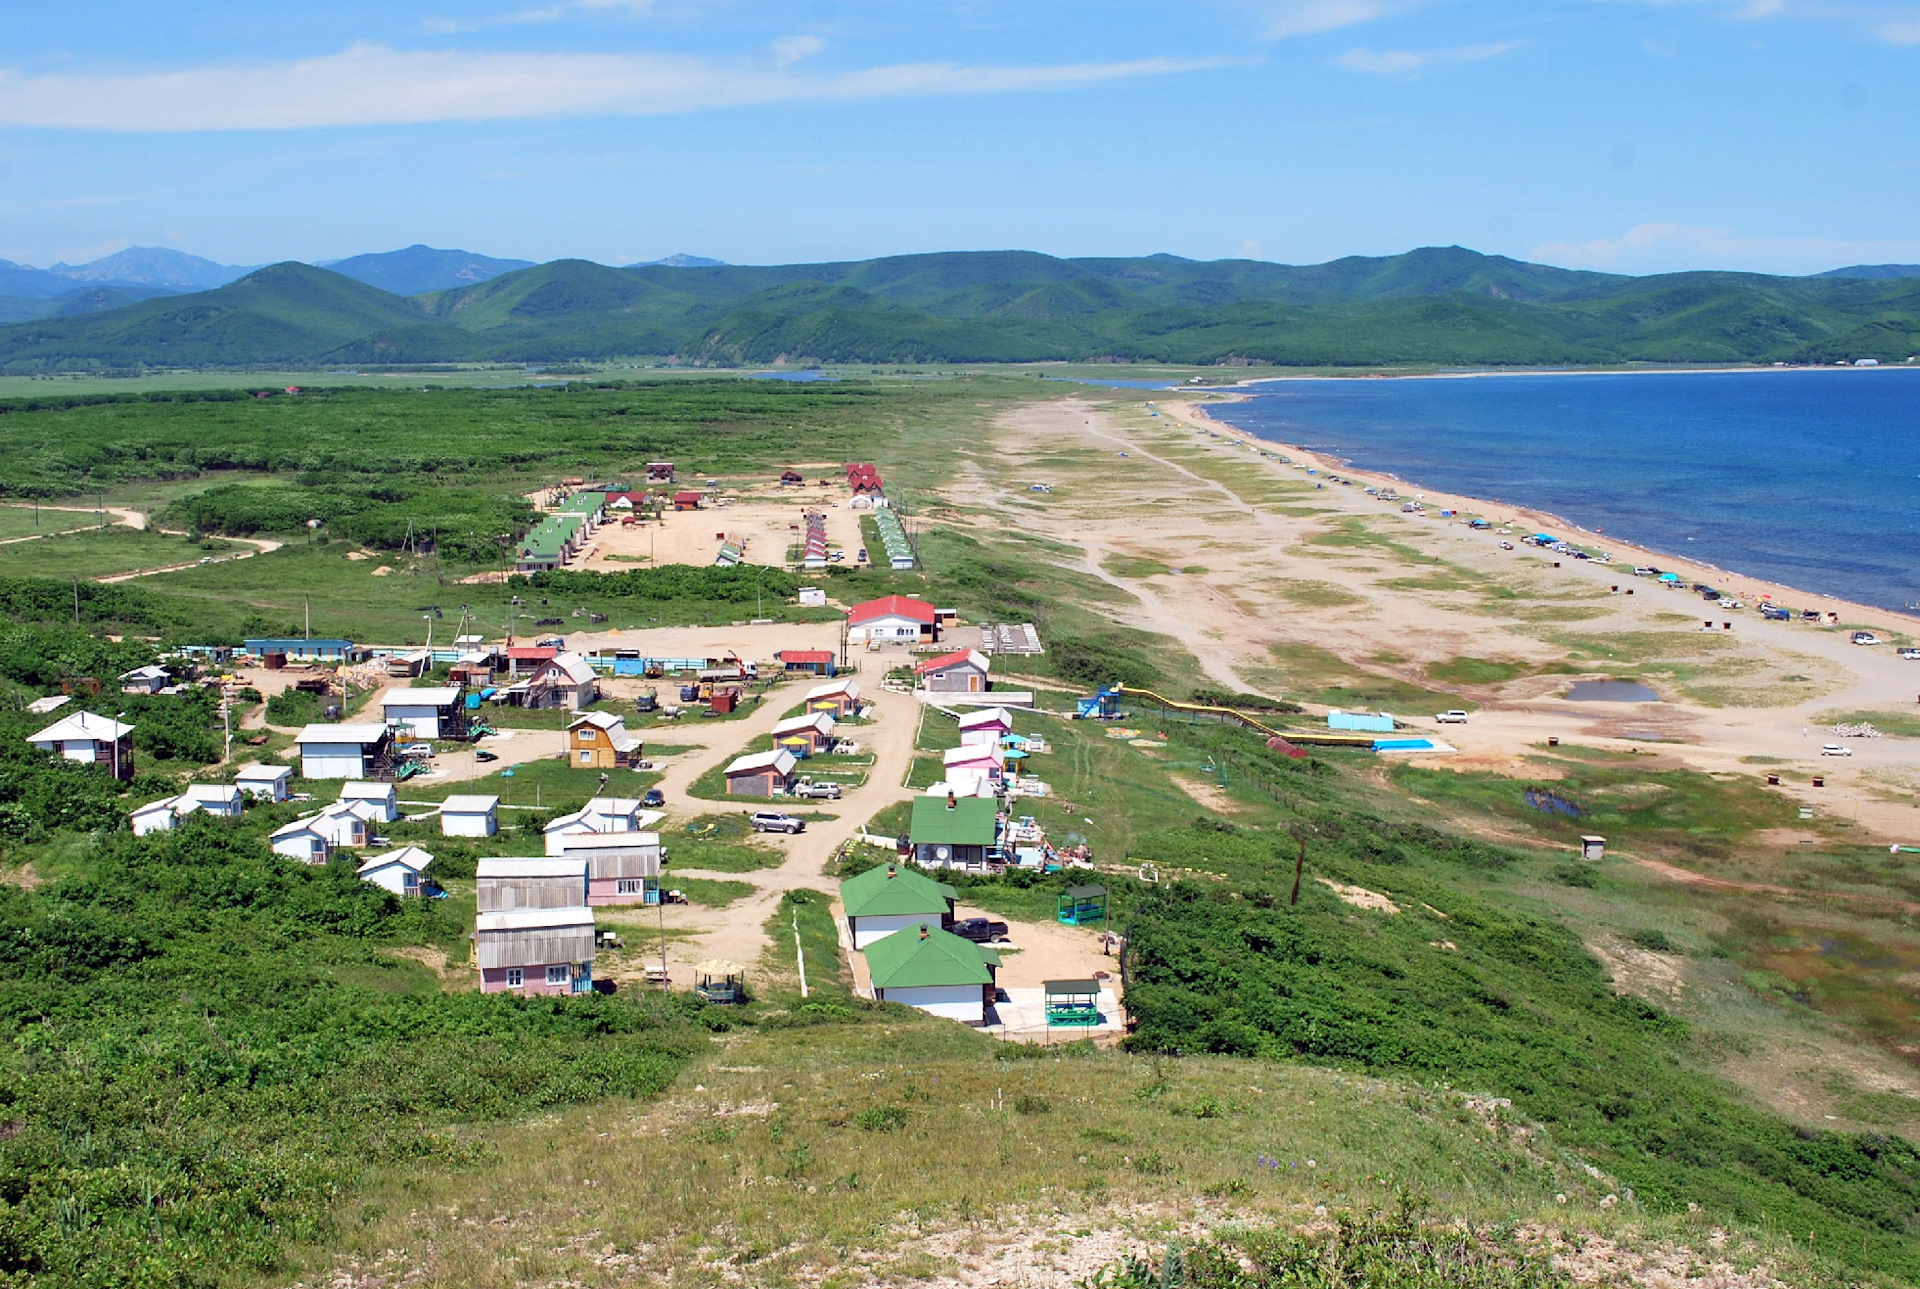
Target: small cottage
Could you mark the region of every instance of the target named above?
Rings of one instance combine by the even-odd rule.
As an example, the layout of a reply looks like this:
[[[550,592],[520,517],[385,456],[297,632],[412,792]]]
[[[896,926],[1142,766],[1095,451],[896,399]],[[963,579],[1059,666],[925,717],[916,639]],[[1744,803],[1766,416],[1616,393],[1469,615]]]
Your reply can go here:
[[[485,858],[478,861],[476,872],[476,901],[480,911],[584,906],[587,901],[588,862],[583,856],[531,857]]]
[[[833,677],[836,673],[835,654],[829,649],[809,650],[788,649],[777,652],[774,656],[787,674],[806,674]],[[824,594],[820,600],[824,604]]]
[[[68,760],[103,766],[120,781],[132,780],[134,772],[134,759],[131,738],[135,726],[81,710],[30,736],[27,741],[40,750],[55,753]]]
[[[560,858],[586,860],[588,903],[592,906],[659,903],[660,870],[665,854],[658,832],[636,831],[619,833],[575,833],[562,836],[560,843]]]
[[[149,665],[134,669],[118,676],[122,693],[147,695],[156,694],[173,682],[165,668],[155,665]]]
[[[961,746],[988,745],[1000,745],[1003,739],[1012,732],[1012,717],[1004,707],[992,707],[969,712],[960,716],[958,723]]]
[[[916,862],[926,867],[985,871],[991,859],[998,857],[998,811],[995,799],[951,793],[944,797],[922,795],[912,801],[908,834]]]
[[[328,833],[315,826],[318,816],[308,816],[275,829],[269,836],[270,847],[273,852],[313,864],[323,864],[328,861],[332,848]]]
[[[977,771],[986,775],[988,779],[997,784],[1005,778],[1005,753],[997,744],[972,744],[944,750],[943,757],[945,771],[950,776],[957,771]]]
[[[835,744],[834,732],[836,720],[830,712],[810,712],[785,719],[777,723],[771,732],[775,746],[786,750],[801,758],[830,752]]]
[[[410,687],[389,689],[381,696],[380,705],[388,727],[401,729],[410,737],[418,739],[464,739],[468,731],[468,722],[463,702],[463,690],[457,686],[416,688]]]
[[[498,831],[497,812],[500,797],[493,795],[469,794],[457,794],[447,797],[442,803],[440,814],[442,836],[486,837],[495,835]]]
[[[378,804],[367,802],[336,802],[307,818],[313,830],[327,840],[330,849],[362,848],[372,843],[373,831],[368,816],[378,811]]]
[[[524,994],[582,994],[592,992],[591,971],[596,940],[593,911],[583,906],[560,908],[527,908],[480,912],[476,916],[475,951],[483,993],[510,992]]]
[[[956,894],[955,889],[903,865],[889,863],[844,880],[840,886],[841,901],[854,949],[859,950],[904,928],[927,922],[943,927],[952,925]]]
[[[797,762],[793,753],[783,747],[771,751],[742,756],[729,763],[724,772],[727,796],[769,797],[788,791],[792,786]]]
[[[805,696],[804,703],[806,710],[812,712],[828,712],[838,720],[844,720],[858,712],[860,704],[859,700],[860,688],[856,679],[848,677],[810,688]]]
[[[249,796],[274,802],[288,800],[293,767],[284,765],[271,765],[255,763],[240,767],[235,776],[235,786]]]
[[[247,654],[261,659],[268,668],[283,667],[289,663],[314,663],[334,665],[359,661],[366,652],[352,641],[341,638],[288,637],[284,638],[248,638],[243,641]]]
[[[364,809],[360,810],[361,816],[371,822],[393,822],[399,818],[397,790],[391,782],[352,781],[343,785],[338,796],[339,803],[364,803]]]
[[[975,649],[962,649],[917,663],[913,669],[921,687],[929,692],[984,692],[991,688],[989,676],[990,659]]]
[[[568,763],[577,768],[607,770],[626,767],[642,759],[644,750],[642,741],[627,732],[623,717],[612,713],[592,712],[577,716],[568,726]]]
[[[661,461],[647,463],[645,469],[645,478],[648,483],[671,483],[675,481],[675,462]]]
[[[780,474],[778,482],[782,487],[798,486],[804,484],[804,478],[798,470],[786,469]]]
[[[897,644],[914,644],[937,640],[937,616],[934,604],[907,596],[891,595],[856,605],[849,610],[847,636],[849,642],[859,643],[871,640]]]
[[[311,780],[332,779],[364,779],[392,774],[393,739],[384,723],[363,722],[340,724],[313,724],[306,726],[296,738],[301,754],[301,777]]]
[[[672,499],[672,506],[675,511],[696,511],[701,509],[704,499],[704,494],[697,491],[683,490],[674,492]]]
[[[400,896],[421,896],[435,888],[425,876],[425,870],[433,863],[433,856],[417,847],[408,846],[397,850],[369,857],[359,866],[357,873],[360,878]]]
[[[536,667],[530,678],[528,705],[538,708],[557,706],[575,710],[591,705],[599,699],[598,677],[584,657],[576,652],[562,652]]]
[[[996,973],[1001,960],[993,949],[967,941],[929,921],[902,929],[870,945],[865,952],[876,1000],[902,1003],[933,1014],[973,1025],[983,1025],[996,997]]]

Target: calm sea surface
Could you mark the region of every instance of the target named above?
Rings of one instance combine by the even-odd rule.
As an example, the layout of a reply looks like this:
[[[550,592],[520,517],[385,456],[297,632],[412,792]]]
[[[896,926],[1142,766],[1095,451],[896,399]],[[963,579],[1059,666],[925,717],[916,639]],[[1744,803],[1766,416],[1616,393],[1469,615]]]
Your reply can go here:
[[[1586,528],[1791,586],[1900,610],[1920,599],[1920,370],[1883,369],[1730,373],[1510,376],[1444,379],[1294,380],[1256,384],[1247,403],[1211,408],[1210,414],[1262,438],[1300,445],[1434,489],[1548,510]]]

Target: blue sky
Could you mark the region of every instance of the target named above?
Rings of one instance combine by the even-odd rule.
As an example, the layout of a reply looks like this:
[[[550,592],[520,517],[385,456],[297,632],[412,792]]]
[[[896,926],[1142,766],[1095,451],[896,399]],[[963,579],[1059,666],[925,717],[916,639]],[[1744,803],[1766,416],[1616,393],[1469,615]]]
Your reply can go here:
[[[1920,0],[1184,0],[798,0],[438,0],[427,3],[66,3],[12,7],[0,56],[0,258],[41,265],[158,243],[231,263],[330,258],[419,242],[538,260],[574,255],[619,264],[684,250],[748,264],[952,249],[1023,247],[1063,255],[1247,256],[1300,263],[1449,243],[1554,263],[1637,273],[1706,266],[1800,273],[1856,262],[1920,261]]]

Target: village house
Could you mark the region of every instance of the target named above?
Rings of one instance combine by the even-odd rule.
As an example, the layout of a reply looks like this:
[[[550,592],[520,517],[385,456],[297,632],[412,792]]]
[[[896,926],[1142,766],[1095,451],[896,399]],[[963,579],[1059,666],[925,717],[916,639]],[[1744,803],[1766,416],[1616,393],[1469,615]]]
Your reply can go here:
[[[481,837],[493,836],[498,832],[497,813],[499,797],[494,795],[456,794],[443,799],[440,814],[442,836]]]
[[[391,734],[383,723],[362,722],[341,724],[310,724],[295,738],[301,752],[301,777],[311,780],[332,779],[362,779],[390,775],[393,771],[393,742]]]
[[[662,818],[662,812],[645,810],[638,799],[595,797],[579,810],[553,819],[544,827],[545,853],[550,856],[562,854],[567,838],[582,835],[635,833]]]
[[[648,484],[661,483],[673,483],[675,479],[675,463],[669,461],[647,462],[645,469],[645,477]]]
[[[562,652],[535,667],[529,679],[527,707],[543,708],[556,706],[577,710],[591,705],[599,699],[598,677],[584,657],[576,652]]]
[[[431,854],[417,847],[408,846],[397,850],[368,857],[358,868],[357,875],[362,879],[400,896],[421,896],[435,888],[425,876],[425,870],[434,862]]]
[[[238,819],[242,814],[243,798],[239,789],[232,785],[208,784],[192,784],[181,794],[147,804],[132,812],[130,818],[133,833],[138,836],[154,832],[172,830],[182,820],[194,813],[204,813],[227,819]]]
[[[659,903],[660,869],[665,852],[657,832],[638,831],[618,833],[574,833],[561,836],[560,858],[587,860],[587,881],[589,906],[640,904],[650,905]]]
[[[771,797],[792,788],[797,761],[793,753],[782,747],[770,751],[742,756],[729,763],[724,772],[726,794],[731,796]]]
[[[983,1025],[996,997],[996,973],[1001,961],[994,949],[968,941],[930,922],[923,922],[891,934],[867,947],[866,957],[877,1001],[902,1003],[928,1013],[972,1025]]]
[[[362,848],[372,843],[373,833],[369,816],[378,810],[377,803],[347,801],[334,803],[302,821],[309,824],[312,831],[326,839],[330,851],[345,848]]]
[[[825,712],[809,712],[782,720],[773,727],[772,736],[775,746],[786,750],[801,758],[831,752],[835,744],[834,732],[836,721],[832,714]]]
[[[310,815],[281,826],[270,834],[269,840],[271,851],[311,864],[323,864],[328,861],[332,848],[330,838],[332,830],[323,831],[317,825],[318,815]]]
[[[948,749],[943,752],[944,773],[950,778],[956,773],[972,771],[985,775],[988,780],[997,785],[1005,779],[1005,753],[998,744],[977,744]]]
[[[847,640],[854,643],[878,641],[883,643],[909,645],[938,640],[936,607],[928,602],[901,595],[891,595],[856,605],[849,610]]]
[[[288,800],[290,793],[292,766],[253,763],[240,767],[235,775],[235,785],[247,795],[273,802]]]
[[[965,713],[959,717],[958,726],[961,746],[987,745],[998,746],[1012,731],[1012,717],[1006,708],[992,707]]]
[[[474,947],[483,993],[511,992],[527,995],[561,995],[590,993],[593,986],[591,975],[595,943],[595,927],[593,911],[584,906],[561,908],[525,908],[477,913]]]
[[[247,654],[260,659],[267,668],[275,669],[292,663],[334,665],[363,660],[366,651],[349,640],[337,638],[288,637],[284,638],[248,638],[243,641]]]
[[[863,950],[871,944],[905,928],[929,921],[940,927],[951,926],[957,894],[953,888],[912,869],[891,862],[844,880],[840,886],[841,900],[854,949]]]
[[[915,664],[913,669],[922,688],[929,692],[985,692],[991,688],[989,673],[991,663],[988,657],[974,649],[962,649]]]
[[[587,899],[588,862],[582,856],[526,857],[484,858],[478,861],[476,869],[476,908],[481,912],[536,908],[547,909],[585,906]]]
[[[672,496],[672,506],[675,511],[696,511],[702,509],[705,495],[699,491],[683,490],[675,492]]]
[[[945,797],[926,795],[913,798],[908,833],[915,861],[925,867],[983,872],[998,854],[999,814],[994,799],[950,794]]]
[[[407,736],[418,739],[465,739],[469,726],[463,703],[463,691],[458,685],[445,687],[395,688],[387,690],[379,701],[387,726],[401,728]]]
[[[789,468],[781,472],[778,482],[782,487],[796,486],[804,484],[804,478],[800,472]]]
[[[596,713],[578,715],[568,726],[569,764],[576,768],[609,770],[629,766],[643,758],[643,743],[626,731],[623,717],[612,713]]]
[[[530,676],[542,665],[557,657],[562,650],[552,645],[511,645],[505,650],[510,678]]]
[[[81,710],[30,736],[27,741],[40,750],[55,753],[67,760],[106,767],[110,774],[121,781],[132,780],[134,772],[134,758],[131,737],[135,726]]]
[[[789,650],[778,651],[774,656],[787,674],[811,674],[830,678],[836,674],[835,656],[833,650]]]
[[[155,665],[147,665],[129,671],[118,676],[122,693],[149,695],[158,693],[172,683],[172,678],[165,668]]]
[[[860,688],[857,681],[851,676],[816,686],[808,690],[803,701],[808,712],[828,712],[838,720],[844,720],[858,713]]]
[[[354,805],[368,822],[393,822],[399,818],[397,790],[391,782],[354,781],[343,784],[338,797],[338,803]]]

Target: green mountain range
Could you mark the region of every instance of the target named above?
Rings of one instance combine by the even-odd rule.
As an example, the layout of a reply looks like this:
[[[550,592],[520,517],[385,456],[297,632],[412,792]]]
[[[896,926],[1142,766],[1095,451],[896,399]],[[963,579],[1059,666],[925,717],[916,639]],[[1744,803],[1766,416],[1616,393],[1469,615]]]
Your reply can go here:
[[[1062,259],[1031,252],[953,252],[825,264],[762,266],[658,264],[613,268],[582,260],[555,260],[452,289],[403,297],[325,269],[290,262],[266,267],[218,289],[0,326],[0,371],[15,373],[93,367],[402,363],[489,360],[547,362],[618,355],[665,354],[720,364],[820,361],[888,363],[1123,359],[1202,364],[1242,360],[1293,365],[1687,363],[1903,360],[1920,351],[1920,278],[1888,274],[1797,278],[1712,271],[1633,277],[1552,268],[1452,247],[1298,267],[1246,260],[1201,262],[1172,257]]]

